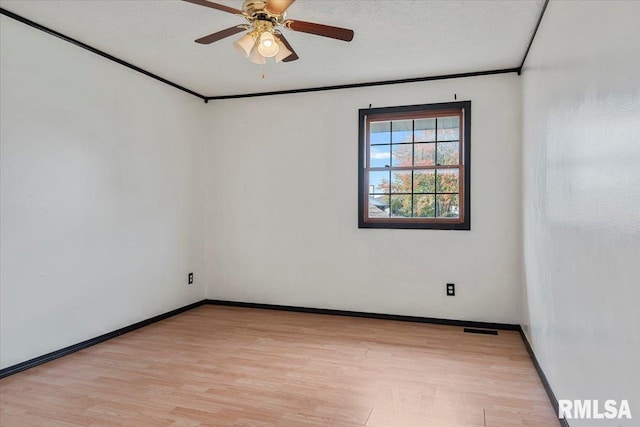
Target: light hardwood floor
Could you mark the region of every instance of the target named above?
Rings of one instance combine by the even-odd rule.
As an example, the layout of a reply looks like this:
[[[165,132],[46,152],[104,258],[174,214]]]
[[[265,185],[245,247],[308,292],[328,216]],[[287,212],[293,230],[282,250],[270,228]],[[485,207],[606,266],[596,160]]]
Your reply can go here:
[[[555,426],[559,424],[520,337],[516,331],[500,331],[499,336],[467,334],[459,327],[217,306],[202,306],[195,309],[29,370],[0,380],[0,423],[3,427],[18,426],[327,426],[335,427],[376,426],[382,427]]]

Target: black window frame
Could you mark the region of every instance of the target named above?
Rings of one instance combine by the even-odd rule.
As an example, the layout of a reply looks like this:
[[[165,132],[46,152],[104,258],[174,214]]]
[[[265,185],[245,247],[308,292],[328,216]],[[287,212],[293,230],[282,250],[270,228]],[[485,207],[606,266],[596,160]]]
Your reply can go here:
[[[359,109],[358,160],[358,228],[409,229],[460,230],[470,230],[471,216],[471,100],[454,102],[426,104]],[[460,110],[462,119],[460,123],[462,127],[460,135],[463,139],[459,156],[459,170],[464,174],[461,181],[463,187],[458,190],[463,195],[460,199],[462,206],[460,217],[454,219],[440,218],[377,218],[373,219],[368,217],[369,207],[369,191],[365,174],[367,173],[367,154],[369,146],[367,121],[370,116],[398,116],[398,120],[405,120],[414,112],[419,119],[420,114],[443,112],[447,110]]]

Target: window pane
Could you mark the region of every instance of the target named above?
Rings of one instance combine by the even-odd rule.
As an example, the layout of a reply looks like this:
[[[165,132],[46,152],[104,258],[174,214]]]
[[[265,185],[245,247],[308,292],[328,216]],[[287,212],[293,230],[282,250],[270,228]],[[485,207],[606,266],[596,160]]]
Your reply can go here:
[[[369,172],[369,194],[374,193],[389,193],[389,172],[385,171],[376,171],[374,172]]]
[[[414,144],[414,166],[435,166],[435,143],[430,143],[426,144]]]
[[[421,119],[415,120],[414,124],[415,128],[414,135],[414,142],[422,142],[435,141],[435,136],[436,118],[430,119]]]
[[[436,193],[459,193],[459,184],[458,169],[438,169],[436,172]]]
[[[392,121],[392,143],[412,142],[413,120],[403,120],[401,121]]]
[[[400,145],[392,145],[391,152],[391,166],[395,167],[404,166],[412,167],[412,157],[413,153],[412,144],[404,144]]]
[[[459,141],[452,142],[439,142],[437,145],[437,164],[442,165],[455,165],[459,164]]]
[[[411,193],[412,185],[412,175],[411,171],[394,171],[390,174],[392,175],[391,180],[392,183],[391,188],[391,193]]]
[[[408,195],[391,195],[391,217],[411,217],[412,213],[412,196]]]
[[[370,147],[370,160],[369,167],[389,167],[391,164],[391,155],[390,153],[391,145],[376,145]]]
[[[377,196],[373,197],[369,197],[369,210],[368,214],[369,218],[389,218],[390,213],[389,205],[390,206],[389,196]]]
[[[413,211],[414,217],[435,217],[435,196],[431,195],[414,195]]]
[[[459,140],[459,117],[443,117],[437,119],[438,123],[437,140],[442,141]]]
[[[437,198],[436,209],[437,217],[444,218],[459,218],[459,195],[438,195]]]
[[[435,193],[435,170],[416,170],[413,174],[413,193]]]
[[[390,130],[390,121],[384,122],[374,122],[370,123],[370,144],[389,144],[391,139]]]

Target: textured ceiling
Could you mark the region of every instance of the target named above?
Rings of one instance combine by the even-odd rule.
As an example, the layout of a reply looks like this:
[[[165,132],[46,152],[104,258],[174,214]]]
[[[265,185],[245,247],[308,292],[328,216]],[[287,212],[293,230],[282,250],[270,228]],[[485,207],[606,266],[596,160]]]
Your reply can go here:
[[[204,95],[213,96],[293,89],[519,67],[543,5],[544,0],[390,1],[355,0],[349,1],[298,0],[287,10],[290,18],[349,28],[356,32],[351,43],[285,30],[285,35],[300,57],[297,62],[260,65],[252,64],[237,53],[232,44],[241,34],[227,38],[210,45],[200,45],[193,42],[196,38],[245,22],[241,17],[180,1],[118,0],[0,0],[1,7],[78,40]],[[221,4],[241,8],[242,0],[219,0]]]

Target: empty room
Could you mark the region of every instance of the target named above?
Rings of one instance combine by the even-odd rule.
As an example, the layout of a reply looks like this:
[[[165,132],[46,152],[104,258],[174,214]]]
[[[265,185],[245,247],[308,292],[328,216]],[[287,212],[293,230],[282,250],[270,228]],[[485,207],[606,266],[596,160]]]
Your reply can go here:
[[[640,426],[640,73],[640,1],[490,0],[0,0],[0,426],[497,427],[521,426],[626,427]]]

